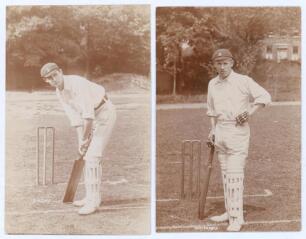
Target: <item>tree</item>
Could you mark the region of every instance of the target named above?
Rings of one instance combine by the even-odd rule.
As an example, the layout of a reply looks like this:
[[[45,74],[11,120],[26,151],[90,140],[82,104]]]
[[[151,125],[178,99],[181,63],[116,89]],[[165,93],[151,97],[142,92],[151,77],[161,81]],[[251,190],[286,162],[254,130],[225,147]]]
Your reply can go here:
[[[104,74],[115,72],[127,72],[143,74],[147,75],[150,69],[150,15],[149,7],[143,6],[31,6],[19,7],[13,6],[7,8],[7,67],[8,79],[18,79],[20,81],[25,81],[25,77],[28,77],[32,84],[33,79],[37,78],[40,66],[49,61],[57,62],[66,72],[83,74],[92,77],[98,77]],[[32,76],[28,75],[31,70]],[[29,82],[24,82],[25,86]]]
[[[174,79],[179,78],[180,80],[179,84],[183,87],[189,86],[204,85],[204,91],[208,83],[208,79],[215,75],[214,68],[211,61],[211,56],[217,48],[229,48],[232,52],[235,58],[235,67],[238,72],[245,74],[250,74],[253,70],[258,60],[262,45],[262,40],[271,32],[279,34],[290,34],[294,29],[300,31],[300,8],[189,8],[176,7],[172,8],[157,8],[157,46],[158,68],[170,72],[174,64],[177,69],[174,73],[179,72],[179,77],[173,73]],[[186,55],[184,51],[190,51]]]
[[[208,29],[201,27],[201,23],[206,22],[207,18],[198,19],[195,8],[158,8],[157,13],[157,46],[158,67],[168,72],[173,75],[173,94],[176,94],[177,82],[177,74],[182,71],[183,67],[182,57],[184,53],[182,46],[190,44],[195,39],[200,30],[204,32]],[[183,81],[179,82],[183,84]]]

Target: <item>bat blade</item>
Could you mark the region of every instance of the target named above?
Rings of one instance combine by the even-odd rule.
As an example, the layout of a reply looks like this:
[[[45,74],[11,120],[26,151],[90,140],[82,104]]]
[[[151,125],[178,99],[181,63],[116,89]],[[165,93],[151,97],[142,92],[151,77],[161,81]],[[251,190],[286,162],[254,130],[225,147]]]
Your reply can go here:
[[[214,153],[214,148],[213,145],[210,149],[208,162],[208,166],[209,167],[205,168],[205,172],[203,180],[203,184],[201,190],[199,201],[198,212],[198,217],[201,221],[202,220],[205,218],[205,207],[208,190],[210,177],[212,168],[212,164]]]
[[[69,203],[73,202],[74,197],[82,174],[85,163],[86,162],[82,159],[84,158],[82,157],[74,161],[74,163],[68,183],[65,194],[63,200],[64,203]]]

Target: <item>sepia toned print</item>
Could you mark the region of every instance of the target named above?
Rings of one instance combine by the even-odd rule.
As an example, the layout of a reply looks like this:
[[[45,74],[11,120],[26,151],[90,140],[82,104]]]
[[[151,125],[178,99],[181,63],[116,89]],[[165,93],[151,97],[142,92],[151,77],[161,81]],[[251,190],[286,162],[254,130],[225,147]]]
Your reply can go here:
[[[150,233],[150,123],[151,119],[150,86],[150,7],[145,5],[123,6],[93,6],[7,6],[6,75],[6,134],[5,229],[7,234],[60,234],[133,235]]]
[[[300,149],[301,119],[300,113],[301,51],[300,7],[246,7],[242,8],[224,7],[215,8],[195,7],[162,7],[157,9],[156,22],[157,74],[157,134],[157,171],[157,192],[156,223],[158,232],[226,232],[301,231],[301,153]]]

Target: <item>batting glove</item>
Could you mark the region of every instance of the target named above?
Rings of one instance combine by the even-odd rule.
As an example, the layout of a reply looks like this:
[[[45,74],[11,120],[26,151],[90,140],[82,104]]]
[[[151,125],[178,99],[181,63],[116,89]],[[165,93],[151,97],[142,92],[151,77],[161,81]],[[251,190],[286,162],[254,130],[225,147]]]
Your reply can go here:
[[[243,112],[244,113],[238,115],[236,118],[236,125],[242,125],[246,122],[248,121],[249,117],[249,113],[247,111]]]
[[[215,142],[215,129],[211,129],[208,136],[207,142],[206,142],[208,147],[213,147]]]
[[[83,156],[85,155],[89,146],[91,139],[92,138],[87,138],[89,139],[81,140],[81,142],[79,144],[79,153]]]

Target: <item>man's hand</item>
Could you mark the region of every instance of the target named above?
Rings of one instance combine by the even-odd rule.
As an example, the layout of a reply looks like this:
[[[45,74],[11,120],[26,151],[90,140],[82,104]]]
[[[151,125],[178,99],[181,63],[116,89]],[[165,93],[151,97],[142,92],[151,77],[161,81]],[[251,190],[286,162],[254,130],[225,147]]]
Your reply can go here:
[[[91,141],[93,129],[93,120],[91,119],[84,119],[83,125],[76,128],[77,130],[79,146],[79,150],[78,148],[79,153],[83,156],[85,155]]]
[[[89,146],[91,139],[91,137],[88,138],[84,140],[82,140],[84,139],[80,140],[79,145],[79,153],[83,156],[85,155]]]
[[[247,111],[243,112],[244,113],[238,115],[236,118],[236,125],[242,125],[246,122],[248,121],[249,117],[249,113]]]
[[[214,146],[215,138],[215,130],[214,128],[210,130],[207,141],[207,145],[208,147],[212,147]]]

